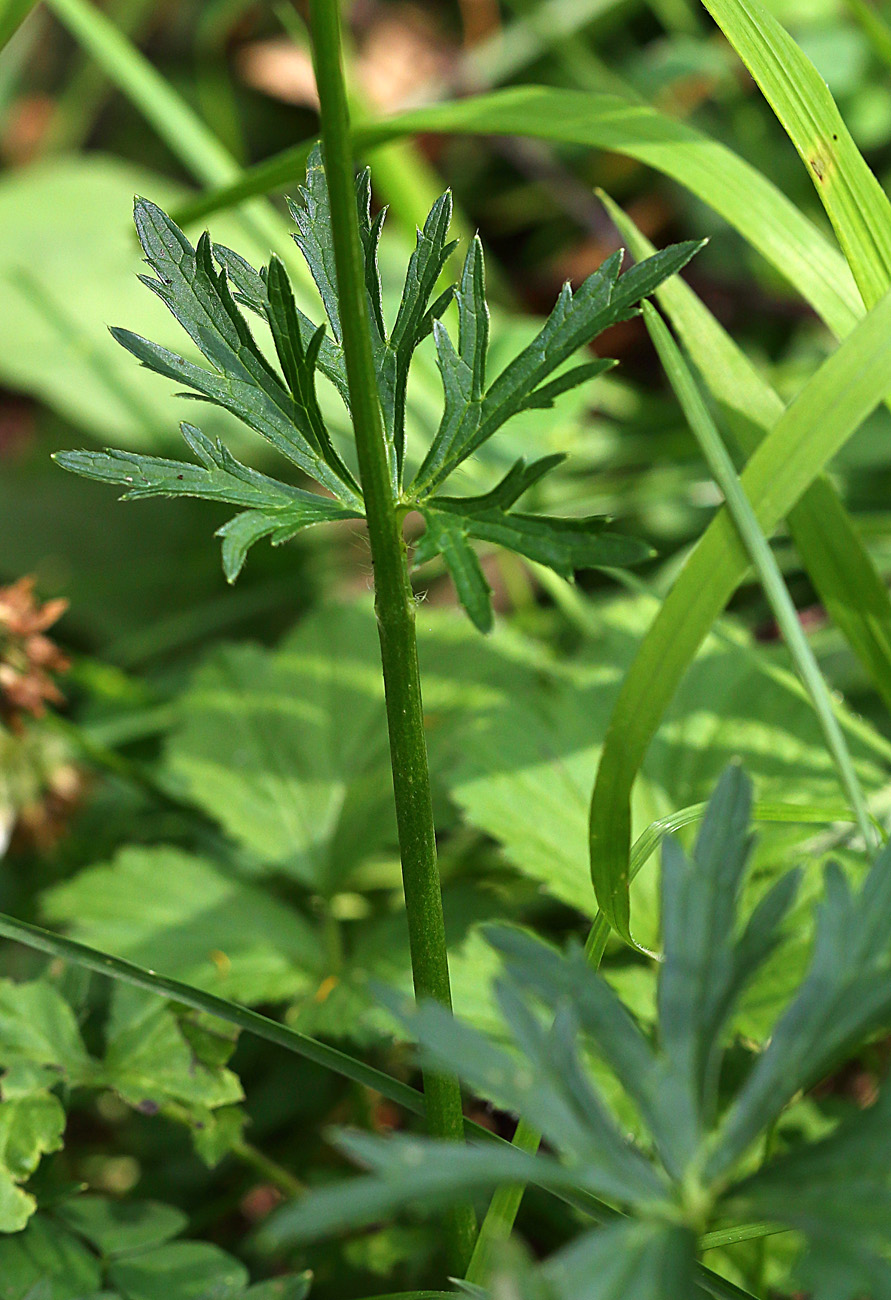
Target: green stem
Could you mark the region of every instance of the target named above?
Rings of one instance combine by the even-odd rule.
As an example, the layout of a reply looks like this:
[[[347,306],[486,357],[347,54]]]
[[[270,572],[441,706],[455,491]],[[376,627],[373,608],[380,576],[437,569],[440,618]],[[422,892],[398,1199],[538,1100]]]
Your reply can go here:
[[[329,194],[344,355],[375,579],[375,597],[385,690],[396,808],[415,994],[451,1006],[446,940],[438,869],[415,630],[415,605],[407,573],[405,548],[381,412],[374,366],[355,193],[355,175],[347,98],[342,67],[340,17],[337,0],[310,0],[310,25],[321,112],[321,136]],[[456,1075],[425,1071],[424,1080],[429,1132],[439,1137],[462,1140],[464,1133],[460,1088]],[[472,1246],[476,1226],[471,1208],[459,1207],[447,1221],[452,1268],[462,1272]]]
[[[868,852],[878,848],[877,839],[843,733],[835,715],[830,694],[803,630],[796,610],[772,551],[741,485],[733,463],[681,353],[660,315],[650,303],[644,303],[644,319],[668,378],[714,477],[724,496],[728,509],[760,580],[803,684],[809,696]]]

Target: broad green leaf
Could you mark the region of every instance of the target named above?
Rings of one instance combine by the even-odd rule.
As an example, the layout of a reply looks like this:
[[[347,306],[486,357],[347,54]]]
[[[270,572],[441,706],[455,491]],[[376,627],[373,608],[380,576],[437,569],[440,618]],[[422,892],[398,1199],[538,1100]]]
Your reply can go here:
[[[196,1154],[211,1169],[215,1169],[228,1154],[243,1143],[244,1131],[250,1121],[241,1106],[222,1106],[196,1116],[192,1126],[192,1140]]]
[[[646,637],[625,680],[605,744],[591,806],[591,870],[598,902],[610,923],[624,938],[630,938],[628,855],[630,847],[630,792],[633,781],[665,710],[693,656],[749,567],[748,558],[725,507],[721,509],[689,558]],[[891,327],[891,294],[887,295],[825,361],[753,454],[742,476],[742,485],[763,531],[769,535],[876,405],[888,395],[889,331]]]
[[[450,791],[467,821],[499,841],[510,863],[552,895],[593,920],[596,912],[588,859],[588,816],[591,787],[623,677],[659,607],[655,599],[621,597],[597,605],[597,630],[582,643],[576,662],[567,669],[541,665],[538,679],[482,712],[467,730],[449,780]],[[833,821],[841,801],[834,771],[808,703],[772,670],[788,659],[779,648],[750,644],[748,635],[726,619],[722,636],[708,638],[667,709],[658,736],[645,757],[632,799],[632,832],[635,838],[670,813],[705,799],[726,764],[739,757],[755,783],[756,798],[762,804],[783,803],[791,818],[800,801],[806,823],[810,808],[825,807],[825,821]],[[659,942],[654,863],[633,886],[637,934],[648,947]],[[759,868],[774,873],[792,846],[813,827],[765,829],[758,853]],[[883,766],[851,735],[859,776],[872,793],[884,787]],[[789,770],[797,773],[790,787]]]
[[[4,1300],[66,1300],[81,1300],[100,1292],[103,1278],[101,1264],[95,1253],[63,1226],[42,1214],[34,1217],[22,1233],[0,1237],[0,1297]]]
[[[188,796],[223,824],[229,833],[248,848],[263,869],[283,869],[309,887],[328,893],[346,878],[360,857],[393,840],[392,798],[374,622],[346,608],[332,607],[310,616],[275,654],[249,645],[221,649],[209,658],[180,702],[180,724],[168,744],[168,765]]]
[[[393,989],[408,997],[412,989],[410,952],[404,916],[398,911],[388,910],[348,926],[342,923],[340,932],[345,952],[339,963],[321,959],[317,986],[294,1002],[289,1022],[303,1032],[329,1040],[372,1044],[400,1035],[400,1021],[376,997],[378,987]],[[479,936],[479,924],[504,914],[489,892],[447,882],[442,891],[453,1000],[465,1018],[487,1028],[500,1028],[502,1022],[495,1009],[487,977],[495,975],[496,963],[491,949]]]
[[[675,1300],[695,1292],[695,1240],[690,1230],[665,1224],[642,1222],[622,1222],[589,1232],[549,1259],[542,1270],[544,1278],[551,1285],[556,1300],[626,1300]]]
[[[891,287],[891,204],[855,145],[826,84],[808,58],[773,15],[755,0],[702,0],[754,77],[804,162],[829,217],[867,308],[873,307]]]
[[[249,1005],[291,998],[304,988],[318,961],[318,939],[302,915],[266,892],[217,869],[209,862],[172,847],[132,847],[122,849],[110,864],[92,867],[42,895],[43,912],[53,924],[66,927],[76,939]]]
[[[207,1242],[173,1242],[146,1253],[112,1261],[108,1271],[109,1282],[116,1287],[130,1300],[207,1300],[209,1296],[222,1300],[238,1300],[249,1281],[247,1272],[242,1264],[216,1246]]]
[[[36,1169],[43,1155],[60,1149],[66,1122],[65,1111],[59,1100],[47,1091],[40,1091],[28,1096],[13,1097],[8,1095],[5,1078],[0,1083],[4,1093],[0,1105],[0,1233],[20,1232],[37,1208],[35,1199],[19,1185],[27,1180]]]
[[[130,225],[134,192],[146,193],[162,205],[171,205],[183,193],[170,180],[125,161],[95,154],[42,161],[26,168],[7,171],[0,182],[0,269],[4,282],[4,310],[0,319],[0,378],[10,388],[33,395],[98,440],[148,450],[170,445],[177,417],[172,386],[136,366],[107,332],[110,314],[171,349],[188,342],[176,321],[137,281],[141,255]],[[205,428],[215,437],[221,435],[240,452],[254,439],[227,412],[208,408]],[[258,257],[264,246],[248,239],[232,216],[214,221],[214,232],[223,243],[238,242],[247,256]]]
[[[92,1064],[85,1048],[72,1008],[52,984],[44,979],[22,984],[3,979],[0,983],[0,1066],[10,1068],[20,1063],[51,1067],[56,1073],[56,1079],[75,1085],[88,1075]]]
[[[134,990],[117,986],[113,996],[111,1013],[106,1031],[107,1045],[99,1078],[107,1086],[113,1088],[131,1105],[151,1112],[171,1101],[188,1108],[211,1109],[236,1103],[242,1099],[242,1090],[236,1075],[215,1062],[202,1059],[201,1045],[188,1033],[188,1017],[181,1020],[169,1006]],[[229,1051],[235,1045],[230,1038]]]
[[[523,86],[409,111],[391,119],[358,127],[354,135],[359,149],[415,133],[514,135],[551,140],[623,153],[675,179],[720,214],[808,301],[836,334],[846,335],[863,311],[854,281],[843,258],[822,234],[766,177],[723,145],[690,126],[674,120],[643,103],[615,94],[585,92],[541,86]],[[232,185],[201,199],[201,215],[249,196],[292,184],[305,166],[305,149],[294,149],[258,165]]]
[[[88,1241],[106,1258],[132,1254],[162,1245],[183,1232],[189,1220],[181,1210],[165,1204],[149,1201],[115,1200],[95,1195],[79,1195],[60,1204],[54,1212],[70,1229]]]
[[[873,683],[891,706],[891,603],[886,585],[829,478],[821,474],[789,513],[787,521],[801,560],[829,613],[869,672]],[[678,276],[660,286],[656,296],[697,367],[742,452],[749,456],[782,414],[785,404],[690,288]],[[650,256],[655,249],[620,209],[603,195],[613,219],[636,257]]]
[[[281,1277],[257,1284],[249,1288],[239,1300],[305,1300],[310,1293],[312,1282],[312,1273],[306,1272],[288,1277]],[[423,1300],[424,1293],[419,1293],[418,1300]]]

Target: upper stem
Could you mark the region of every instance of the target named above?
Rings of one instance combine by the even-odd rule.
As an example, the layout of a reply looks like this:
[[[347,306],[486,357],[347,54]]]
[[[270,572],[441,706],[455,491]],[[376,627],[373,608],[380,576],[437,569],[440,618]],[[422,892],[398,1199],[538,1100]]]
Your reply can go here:
[[[329,195],[343,347],[357,452],[375,579],[375,602],[381,649],[397,818],[415,994],[452,1006],[425,736],[415,629],[415,606],[407,571],[405,545],[391,479],[390,464],[374,365],[355,192],[355,177],[347,98],[342,67],[340,18],[338,0],[310,0],[310,22],[321,115],[321,137]],[[436,1136],[462,1140],[464,1135],[460,1088],[456,1075],[425,1072],[424,1081],[429,1131]],[[475,1226],[472,1208],[460,1207],[449,1222],[451,1265],[460,1274],[472,1248]]]

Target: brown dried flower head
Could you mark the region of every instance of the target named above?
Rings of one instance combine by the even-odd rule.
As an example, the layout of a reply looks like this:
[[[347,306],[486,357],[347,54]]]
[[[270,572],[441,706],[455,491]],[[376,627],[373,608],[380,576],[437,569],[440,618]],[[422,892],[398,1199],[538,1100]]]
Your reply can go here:
[[[33,577],[23,577],[11,585],[0,588],[0,721],[12,726],[20,723],[22,713],[38,717],[44,714],[47,702],[57,704],[63,702],[63,696],[50,675],[68,670],[69,661],[59,648],[45,633],[62,616],[69,602],[59,597],[40,604],[34,593],[35,581]]]

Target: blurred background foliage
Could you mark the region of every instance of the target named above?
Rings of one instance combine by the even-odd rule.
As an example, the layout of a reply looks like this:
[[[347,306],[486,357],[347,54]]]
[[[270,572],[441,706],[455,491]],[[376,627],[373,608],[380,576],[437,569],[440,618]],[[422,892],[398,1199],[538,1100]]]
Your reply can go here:
[[[179,328],[137,281],[138,251],[129,214],[135,192],[169,207],[316,132],[315,90],[299,6],[242,0],[107,0],[104,13],[161,75],[169,97],[152,117],[121,78],[115,85],[83,41],[84,2],[56,0],[33,9],[0,56],[0,585],[34,575],[25,609],[0,591],[0,658],[33,684],[36,635],[53,637],[70,661],[60,703],[4,704],[0,744],[0,908],[286,1018],[302,1030],[356,1046],[408,1078],[413,1068],[368,983],[409,984],[365,538],[359,525],[338,525],[275,550],[258,545],[235,589],[226,587],[211,534],[227,512],[201,502],[118,504],[106,488],[61,474],[48,457],[60,448],[111,444],[179,456],[177,420],[194,414],[112,342],[106,326],[118,324],[179,348]],[[502,620],[485,642],[457,617],[450,583],[431,565],[418,574],[419,622],[457,1007],[482,1025],[498,1027],[486,986],[494,961],[474,927],[494,915],[526,922],[555,937],[584,933],[595,907],[587,867],[586,809],[610,704],[659,597],[718,503],[716,492],[637,320],[598,341],[621,366],[549,411],[528,412],[488,446],[464,481],[484,489],[519,454],[568,451],[547,503],[562,513],[606,513],[657,551],[634,593],[595,573],[572,588],[506,554],[482,557]],[[176,1014],[5,945],[1,973],[68,1004],[83,1055],[41,1062],[65,1074],[67,1131],[27,1186],[41,1208],[28,1233],[0,1240],[0,1275],[25,1278],[8,1300],[29,1294],[25,1257],[84,1229],[60,1211],[73,1189],[162,1201],[187,1211],[190,1232],[245,1258],[259,1277],[312,1266],[319,1300],[409,1289],[436,1277],[436,1230],[410,1222],[280,1259],[252,1254],[251,1231],[280,1198],[343,1173],[319,1134],[322,1122],[350,1120],[384,1130],[404,1121],[388,1104],[253,1040],[216,1048]],[[833,346],[825,327],[743,240],[682,186],[619,154],[512,138],[428,136],[371,151],[375,203],[391,206],[380,260],[391,303],[418,222],[439,190],[452,187],[459,233],[482,233],[493,305],[493,362],[529,337],[564,281],[581,282],[620,242],[595,190],[607,190],[655,244],[710,236],[685,278],[786,400]],[[484,89],[530,83],[635,96],[709,133],[756,166],[821,228],[829,229],[807,173],[757,89],[704,11],[691,0],[359,0],[347,6],[355,113],[368,117]],[[635,811],[637,828],[704,799],[729,757],[742,754],[760,800],[837,806],[836,782],[757,587],[746,585],[688,677],[644,769]],[[765,0],[824,75],[858,144],[883,183],[891,172],[891,79],[866,0]],[[833,465],[833,475],[883,574],[891,570],[891,414],[879,408]],[[776,549],[828,675],[859,713],[881,725],[879,702],[821,610],[784,536]],[[257,263],[275,246],[308,299],[280,197],[213,216],[212,236]],[[809,932],[807,889],[784,958],[762,974],[737,1027],[741,1045],[757,1041],[800,974]],[[742,1282],[787,1286],[794,1243],[778,1238],[710,1253],[709,1263]],[[761,892],[792,852],[817,863],[834,846],[833,833],[807,825],[764,828],[752,890]],[[438,421],[439,381],[429,343],[413,374],[408,429],[418,449]],[[604,968],[644,1021],[653,1018],[651,970],[617,948]],[[887,804],[889,743],[867,728],[853,746],[862,779],[879,812]],[[789,1126],[819,1133],[840,1091],[865,1086],[872,1060],[797,1108]],[[573,1230],[531,1192],[520,1223],[534,1247],[550,1248]],[[268,451],[222,412],[201,407],[200,424],[263,469]],[[19,1185],[58,1143],[58,1116],[50,1116],[29,1168],[0,1156],[0,1177]],[[112,1263],[87,1279],[141,1300],[163,1293]],[[176,128],[175,105],[186,104],[219,143],[200,157]],[[636,913],[642,939],[656,937],[654,871],[640,875]],[[0,997],[0,1041],[22,1011],[24,984]],[[175,1064],[187,1049],[205,1072],[190,1092]],[[333,401],[325,408],[339,437],[349,432]],[[509,1120],[477,1114],[509,1134]]]

